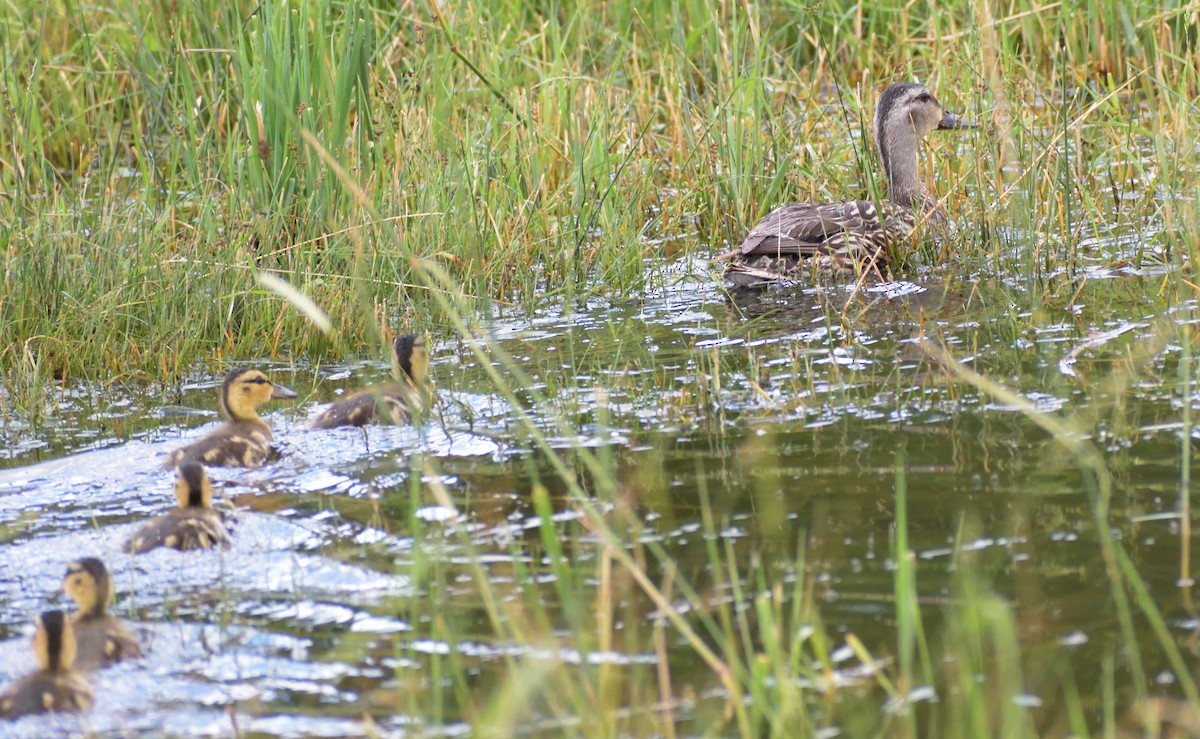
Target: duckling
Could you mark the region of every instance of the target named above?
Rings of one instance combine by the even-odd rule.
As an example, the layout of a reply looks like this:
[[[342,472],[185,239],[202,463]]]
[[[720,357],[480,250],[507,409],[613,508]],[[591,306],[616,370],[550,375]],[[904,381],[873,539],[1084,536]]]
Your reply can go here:
[[[47,712],[76,712],[90,709],[94,698],[92,690],[85,679],[73,669],[77,646],[70,619],[61,611],[46,611],[39,616],[32,645],[40,667],[38,671],[23,678],[0,694],[0,717],[14,719],[27,714]]]
[[[256,408],[273,399],[291,399],[297,397],[296,393],[285,386],[274,384],[260,371],[241,367],[228,373],[221,386],[220,407],[223,414],[228,420],[226,424],[203,438],[171,453],[164,464],[166,469],[172,469],[184,461],[193,460],[210,466],[259,467],[266,461],[271,453],[272,432],[268,425],[257,415]]]
[[[63,582],[63,589],[75,602],[79,609],[72,622],[77,648],[76,663],[79,668],[86,671],[103,667],[124,659],[136,659],[143,656],[138,641],[121,620],[106,613],[113,596],[113,584],[107,569],[102,561],[91,556],[69,564]]]
[[[400,382],[387,383],[380,387],[358,391],[329,405],[311,422],[311,429],[325,429],[343,426],[360,426],[377,422],[405,423],[411,419],[411,412],[422,402],[420,398],[428,368],[429,357],[424,338],[413,334],[405,334],[397,337],[393,343],[393,360]]]
[[[876,145],[888,184],[888,198],[879,203],[869,200],[829,203],[804,203],[781,206],[767,215],[750,231],[739,248],[716,257],[716,261],[727,261],[723,276],[741,288],[800,278],[811,269],[824,274],[853,272],[856,268],[886,270],[887,247],[911,237],[922,223],[939,228],[946,220],[935,200],[918,180],[917,142],[933,130],[974,128],[978,126],[946,111],[927,87],[914,83],[896,83],[884,90],[876,108],[873,127]]]
[[[157,516],[136,532],[125,544],[124,550],[134,554],[140,554],[160,546],[170,547],[181,551],[212,548],[218,546],[226,548],[230,547],[230,536],[220,514],[211,507],[212,487],[203,466],[197,462],[185,461],[178,466],[175,493],[179,507],[173,511]]]

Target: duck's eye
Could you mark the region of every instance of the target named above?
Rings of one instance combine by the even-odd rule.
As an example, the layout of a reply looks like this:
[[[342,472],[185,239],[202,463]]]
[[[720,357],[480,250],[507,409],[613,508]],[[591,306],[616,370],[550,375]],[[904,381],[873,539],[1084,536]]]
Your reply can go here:
[[[930,93],[925,92],[917,96],[916,101],[924,103],[931,103],[935,101]]]

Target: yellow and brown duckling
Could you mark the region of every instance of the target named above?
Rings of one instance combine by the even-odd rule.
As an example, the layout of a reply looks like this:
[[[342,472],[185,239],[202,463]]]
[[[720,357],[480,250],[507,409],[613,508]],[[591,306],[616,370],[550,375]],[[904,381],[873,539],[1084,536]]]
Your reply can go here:
[[[170,470],[185,461],[196,461],[209,466],[260,467],[271,454],[272,433],[269,426],[257,415],[257,408],[272,399],[293,399],[297,394],[287,387],[272,383],[264,373],[254,369],[242,368],[231,371],[222,383],[220,394],[220,408],[227,421],[225,425],[199,440],[173,452],[168,457],[164,466]]]
[[[911,238],[921,224],[932,225],[935,233],[945,219],[935,199],[920,183],[917,164],[918,142],[933,130],[972,128],[976,125],[946,111],[926,86],[914,83],[896,83],[883,90],[876,108],[873,129],[877,149],[888,184],[887,198],[878,203],[868,200],[828,203],[802,203],[785,205],[772,211],[749,232],[741,246],[716,258],[726,263],[723,276],[737,287],[751,287],[802,278],[807,274],[829,275],[862,269],[885,270],[888,247]]]
[[[420,405],[429,363],[429,355],[424,337],[412,334],[405,334],[397,337],[393,343],[393,359],[398,382],[387,383],[379,387],[358,391],[329,405],[312,421],[311,428],[324,429],[345,426],[362,426],[374,423],[407,423],[411,418],[412,412]]]
[[[179,507],[167,513],[157,516],[140,529],[125,543],[125,551],[138,554],[163,546],[182,551],[230,546],[230,537],[221,515],[212,508],[212,486],[202,465],[193,461],[185,461],[178,466],[175,493]]]
[[[85,671],[97,669],[125,659],[136,659],[142,656],[138,640],[120,619],[110,615],[107,611],[113,597],[113,584],[109,572],[101,560],[89,556],[69,564],[63,582],[63,589],[79,608],[72,621],[77,649],[75,663],[78,668]]]
[[[77,712],[87,710],[93,703],[93,692],[87,682],[74,668],[77,647],[71,621],[62,611],[46,611],[39,616],[33,642],[33,647],[40,669],[18,681],[0,694],[0,718],[13,719],[29,714],[49,712]]]

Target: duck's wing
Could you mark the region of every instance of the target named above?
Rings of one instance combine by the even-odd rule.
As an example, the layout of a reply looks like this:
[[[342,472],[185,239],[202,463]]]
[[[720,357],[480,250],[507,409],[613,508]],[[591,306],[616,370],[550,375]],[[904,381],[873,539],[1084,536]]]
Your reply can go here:
[[[142,656],[140,645],[137,639],[121,620],[112,616],[90,617],[77,618],[74,625],[77,647],[75,667],[88,672],[126,659],[136,659]]]
[[[836,251],[845,242],[847,233],[863,233],[881,228],[875,203],[871,201],[849,201],[839,203],[793,204],[780,207],[767,215],[748,233],[740,247],[719,257],[725,259],[737,257],[770,256],[774,257],[787,256],[807,257]]]
[[[160,546],[164,546],[182,551],[220,547],[227,548],[231,545],[229,534],[218,513],[211,510],[190,510],[178,509],[154,519],[132,536],[125,544],[124,551],[135,554],[144,553]]]
[[[82,677],[75,673],[57,675],[40,671],[24,678],[0,695],[0,718],[13,719],[29,714],[49,712],[77,712],[87,710],[92,704],[94,696],[90,687]]]
[[[109,616],[107,620],[104,650],[106,658],[114,662],[129,659],[140,659],[143,655],[140,644],[137,638],[125,624],[118,618]]]
[[[237,422],[228,423],[200,440],[174,451],[168,456],[164,463],[165,469],[172,469],[186,461],[195,461],[207,466],[242,467],[253,468],[261,466],[270,458],[272,435],[269,427],[263,422]]]
[[[362,426],[374,422],[377,416],[377,405],[375,392],[368,390],[358,392],[334,402],[325,408],[311,423],[311,428],[318,429],[326,429],[344,426]]]
[[[411,417],[402,391],[398,385],[389,384],[376,388],[360,391],[327,406],[311,423],[311,429],[325,429],[346,426],[362,426],[374,423],[407,423]]]
[[[182,551],[230,547],[231,541],[227,530],[218,513],[209,509],[202,512],[192,512],[186,519],[182,519],[179,524],[163,541],[163,545]]]

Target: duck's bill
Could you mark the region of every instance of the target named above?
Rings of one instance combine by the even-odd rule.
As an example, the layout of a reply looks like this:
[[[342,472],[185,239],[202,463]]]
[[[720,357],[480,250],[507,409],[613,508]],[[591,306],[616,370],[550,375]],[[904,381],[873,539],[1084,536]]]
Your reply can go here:
[[[273,383],[272,386],[273,389],[271,397],[273,399],[293,399],[298,397],[296,392],[288,387]]]
[[[943,130],[957,129],[978,128],[979,124],[954,114],[945,111],[943,117],[938,126],[938,129]]]

